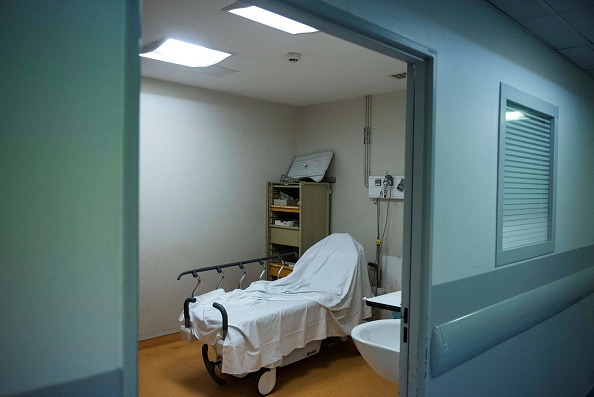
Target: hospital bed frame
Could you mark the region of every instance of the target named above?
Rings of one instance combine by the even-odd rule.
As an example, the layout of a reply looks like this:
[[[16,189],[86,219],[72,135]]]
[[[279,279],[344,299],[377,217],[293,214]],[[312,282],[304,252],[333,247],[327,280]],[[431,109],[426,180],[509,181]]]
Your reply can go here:
[[[260,278],[261,280],[266,272],[266,262],[275,259],[282,263],[277,275],[278,279],[286,263],[285,258],[293,256],[297,257],[295,251],[271,256],[265,257],[184,271],[177,276],[177,280],[186,275],[190,274],[197,280],[197,284],[194,288],[191,296],[184,301],[184,323],[180,328],[180,336],[184,341],[191,342],[198,339],[192,334],[189,307],[190,303],[196,302],[195,293],[202,281],[198,273],[215,270],[222,276],[217,288],[219,288],[225,276],[222,269],[236,266],[243,270],[243,274],[238,283],[238,288],[241,289],[241,285],[246,275],[245,265],[252,263],[259,263],[263,268]],[[321,341],[312,341],[302,348],[296,349],[287,356],[283,357],[280,362],[275,364],[272,368],[262,368],[258,371],[244,375],[241,379],[249,379],[254,378],[257,391],[262,395],[268,395],[272,390],[276,382],[276,367],[287,365],[318,353]],[[223,386],[227,383],[216,374],[215,367],[221,367],[222,361],[222,347],[228,332],[228,318],[226,310],[221,304],[215,302],[211,305],[219,311],[222,317],[221,337],[213,348],[216,354],[216,361],[210,361],[208,357],[208,344],[204,344],[202,348],[202,357],[208,373],[217,384]]]

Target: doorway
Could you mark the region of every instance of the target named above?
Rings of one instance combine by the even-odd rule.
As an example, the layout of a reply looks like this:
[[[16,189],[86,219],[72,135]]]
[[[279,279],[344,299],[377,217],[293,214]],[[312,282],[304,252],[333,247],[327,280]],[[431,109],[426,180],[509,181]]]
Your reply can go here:
[[[429,255],[431,240],[430,230],[431,198],[434,82],[434,51],[418,44],[322,1],[316,1],[304,3],[297,0],[257,0],[253,3],[301,22],[318,26],[324,32],[403,61],[407,63],[407,97],[405,171],[405,180],[409,181],[405,190],[402,277],[402,308],[404,317],[402,321],[399,392],[401,396],[416,396],[424,394],[425,377],[428,372],[427,354],[428,350],[429,294],[431,271]]]
[[[261,1],[262,6],[278,13],[318,26],[325,32],[340,38],[407,63],[407,73],[409,77],[407,85],[406,144],[406,155],[405,178],[407,185],[404,209],[403,270],[402,282],[403,296],[403,311],[407,314],[403,326],[403,351],[401,365],[401,379],[408,378],[407,386],[413,378],[414,390],[418,389],[415,378],[419,370],[416,366],[417,360],[410,360],[409,357],[420,357],[425,353],[422,343],[425,339],[420,333],[426,328],[420,323],[423,311],[422,288],[427,284],[422,275],[421,266],[411,266],[412,262],[422,265],[423,249],[428,245],[420,239],[413,239],[413,235],[423,235],[421,231],[427,221],[423,215],[427,213],[427,196],[423,190],[428,184],[430,173],[430,166],[427,162],[425,148],[431,135],[425,132],[431,130],[431,108],[425,109],[426,105],[432,103],[432,59],[426,55],[429,51],[392,34],[344,12],[320,2],[304,6],[296,2]],[[407,395],[405,383],[401,382],[400,388],[402,395]]]

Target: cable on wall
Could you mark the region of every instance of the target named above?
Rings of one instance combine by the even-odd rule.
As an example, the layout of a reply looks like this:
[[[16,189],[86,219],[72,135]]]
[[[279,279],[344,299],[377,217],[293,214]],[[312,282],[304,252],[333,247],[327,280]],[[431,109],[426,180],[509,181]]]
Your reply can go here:
[[[377,231],[376,242],[376,257],[375,262],[377,265],[377,287],[382,287],[382,264],[381,255],[386,231],[389,217],[390,199],[387,200],[385,219],[384,224],[383,231],[381,231],[381,200],[380,202],[381,195],[374,201],[377,207],[376,218]],[[392,185],[390,185],[385,188],[389,189],[388,198],[391,194]]]

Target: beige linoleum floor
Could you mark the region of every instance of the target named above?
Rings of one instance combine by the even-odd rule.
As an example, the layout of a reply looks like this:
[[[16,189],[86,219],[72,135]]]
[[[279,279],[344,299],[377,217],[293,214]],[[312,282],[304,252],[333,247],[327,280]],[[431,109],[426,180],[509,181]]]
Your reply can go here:
[[[202,343],[198,341],[190,343],[179,341],[179,336],[170,336],[149,341],[142,341],[139,346],[139,397],[217,397],[238,396],[259,397],[253,381],[246,381],[227,375],[222,375],[227,382],[227,386],[219,386],[209,376],[202,361],[201,352]],[[328,397],[332,396],[349,397],[361,396],[370,397],[398,396],[398,385],[390,382],[377,375],[359,354],[351,338],[330,348],[322,348],[318,354],[285,367],[278,368],[276,385],[270,396],[279,397]]]

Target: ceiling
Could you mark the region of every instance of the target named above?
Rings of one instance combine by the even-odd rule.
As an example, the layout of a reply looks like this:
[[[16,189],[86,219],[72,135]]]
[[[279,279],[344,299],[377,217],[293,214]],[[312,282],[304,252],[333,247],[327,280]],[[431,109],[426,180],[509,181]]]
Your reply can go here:
[[[192,68],[141,58],[141,72],[143,76],[264,100],[296,106],[301,106],[406,89],[406,79],[397,79],[391,76],[406,72],[406,64],[397,60],[341,40],[321,32],[293,35],[258,24],[222,10],[236,0],[142,0],[142,45],[169,36],[234,54],[217,65],[205,68]],[[486,0],[532,34],[567,58],[594,77],[594,0]],[[289,62],[287,56],[289,52],[301,53],[301,60],[296,63]]]
[[[589,74],[594,76],[594,0],[486,0],[545,43],[560,53]]]
[[[248,97],[296,106],[301,106],[406,89],[406,79],[397,79],[391,76],[407,71],[405,63],[336,38],[321,32],[292,35],[251,21],[221,10],[235,2],[234,0],[142,0],[142,46],[166,36],[168,36],[234,54],[217,65],[205,68],[192,68],[141,58],[141,76],[149,77]],[[290,63],[286,56],[290,51],[302,54],[298,63]]]

